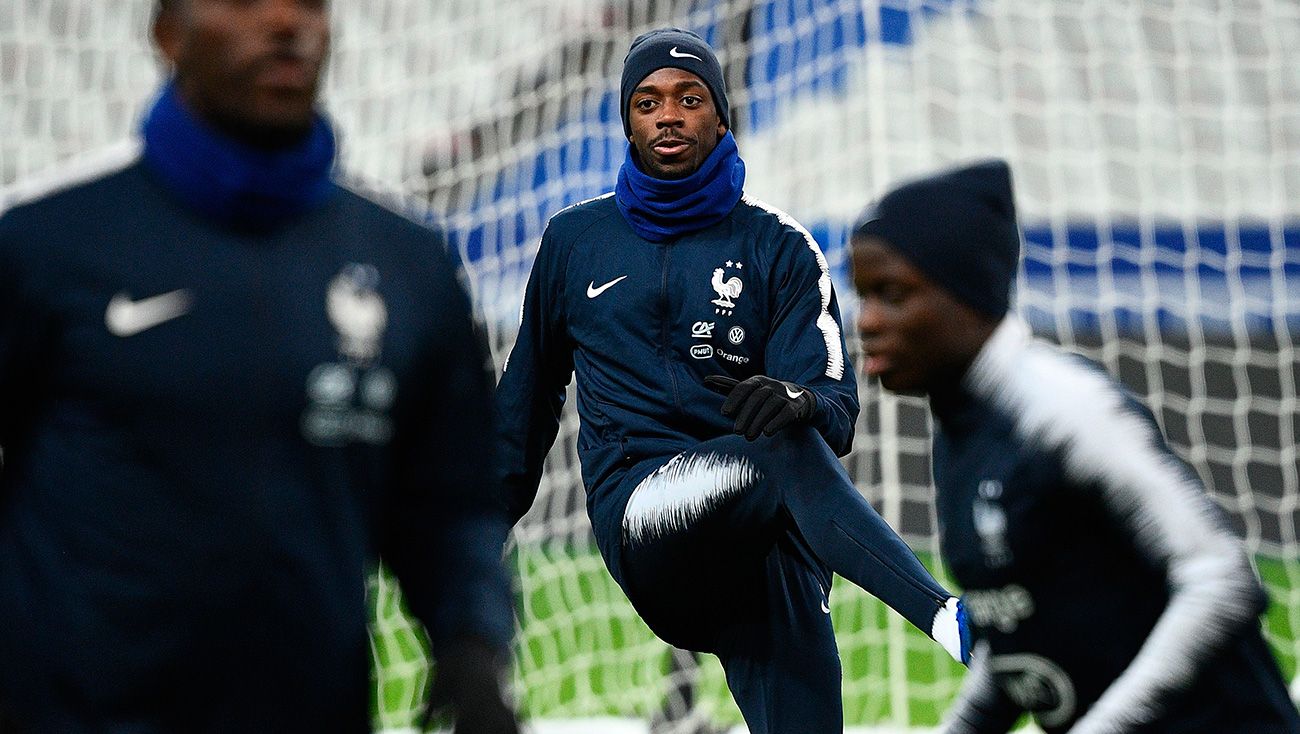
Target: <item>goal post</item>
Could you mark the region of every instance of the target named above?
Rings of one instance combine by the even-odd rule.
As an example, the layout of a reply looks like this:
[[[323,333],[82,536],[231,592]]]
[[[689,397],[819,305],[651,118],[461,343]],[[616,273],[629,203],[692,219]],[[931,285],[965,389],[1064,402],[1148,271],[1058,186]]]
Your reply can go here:
[[[1300,645],[1300,403],[1300,64],[1300,6],[1280,0],[1176,0],[1055,3],[1023,0],[337,0],[331,4],[335,33],[323,104],[339,128],[342,169],[442,225],[463,256],[500,365],[513,341],[524,284],[548,216],[564,206],[611,190],[625,147],[617,106],[618,70],[632,37],[654,26],[696,29],[720,51],[749,192],[791,213],[816,235],[830,263],[848,324],[855,306],[847,281],[844,245],[853,222],[872,198],[907,177],[969,159],[999,155],[1012,164],[1025,240],[1016,307],[1038,333],[1096,359],[1150,405],[1175,450],[1190,462],[1245,539],[1272,599],[1264,630],[1287,676],[1295,681]],[[576,453],[577,413],[568,408],[534,508],[515,531],[508,553],[518,584],[519,631],[513,676],[524,715],[532,722],[648,722],[682,707],[670,650],[650,634],[604,569],[590,534]],[[153,0],[9,0],[0,6],[0,206],[56,169],[129,142],[161,78],[159,61],[146,40]],[[943,652],[860,591],[840,581],[830,599],[844,666],[845,716],[851,726],[932,728],[960,685],[960,670]],[[924,403],[864,386],[855,451],[844,461],[860,490],[885,513],[926,564],[941,576],[929,465],[929,418]],[[422,638],[388,578],[375,577],[376,724],[394,730],[411,727],[429,674]],[[715,660],[704,658],[692,686],[693,714],[723,727],[740,723]]]

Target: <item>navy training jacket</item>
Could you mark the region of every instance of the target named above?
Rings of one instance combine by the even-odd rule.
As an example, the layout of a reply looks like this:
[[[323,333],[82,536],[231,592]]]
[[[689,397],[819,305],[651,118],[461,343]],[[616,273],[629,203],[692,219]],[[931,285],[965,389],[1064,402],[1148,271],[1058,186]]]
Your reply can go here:
[[[589,511],[599,547],[613,575],[621,582],[618,558],[623,510],[632,487],[621,481],[633,465],[657,457],[666,459],[703,441],[732,432],[732,421],[719,412],[724,398],[703,385],[704,376],[719,374],[741,379],[760,374],[802,385],[814,392],[817,408],[812,424],[839,456],[849,451],[859,408],[855,376],[846,356],[839,311],[825,257],[811,235],[790,216],[746,195],[720,223],[661,245],[640,238],[625,222],[611,193],[560,211],[549,221],[526,289],[520,331],[498,386],[499,459],[506,502],[516,520],[528,510],[535,497],[545,457],[555,439],[569,379],[576,373],[580,425],[578,446]]]
[[[1242,545],[1192,471],[1169,450],[1150,412],[1097,366],[1030,337],[1026,326],[1011,316],[984,347],[960,390],[931,398],[938,421],[933,462],[943,558],[961,586],[975,641],[973,664],[961,698],[950,713],[949,734],[1003,734],[1027,711],[1048,734],[1118,732],[1150,734],[1297,734],[1300,721],[1258,623],[1267,600]]]
[[[0,705],[39,731],[223,732],[232,731],[369,731],[369,690],[365,581],[377,554],[398,574],[409,606],[428,627],[435,649],[471,634],[504,647],[513,631],[510,588],[498,555],[509,526],[490,509],[491,375],[455,262],[437,233],[340,188],[321,207],[267,231],[237,231],[183,207],[142,162],[13,209],[0,216],[0,447]]]

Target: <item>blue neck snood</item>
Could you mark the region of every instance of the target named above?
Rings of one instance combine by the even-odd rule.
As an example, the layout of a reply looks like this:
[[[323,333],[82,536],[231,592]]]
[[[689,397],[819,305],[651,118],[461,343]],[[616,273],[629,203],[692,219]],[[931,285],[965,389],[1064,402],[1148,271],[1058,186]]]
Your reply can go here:
[[[336,190],[330,176],[335,152],[335,137],[327,121],[318,114],[305,138],[296,144],[279,150],[260,150],[224,135],[196,117],[181,101],[174,83],[168,83],[143,124],[144,161],[183,202],[204,215],[232,225],[253,228],[270,227],[320,205]]]
[[[639,236],[652,242],[661,243],[704,229],[722,220],[734,207],[742,196],[745,177],[745,168],[732,133],[728,131],[698,169],[687,178],[670,180],[654,178],[643,172],[635,162],[633,148],[629,145],[618,176],[615,192],[617,206],[627,222]]]

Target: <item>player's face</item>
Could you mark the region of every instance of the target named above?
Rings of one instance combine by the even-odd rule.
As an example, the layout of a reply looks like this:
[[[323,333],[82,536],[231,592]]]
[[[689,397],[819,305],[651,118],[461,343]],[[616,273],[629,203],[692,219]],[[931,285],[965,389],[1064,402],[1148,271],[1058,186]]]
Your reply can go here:
[[[310,128],[320,75],[329,45],[330,34],[326,0],[179,0],[160,13],[154,27],[155,38],[163,54],[173,66],[182,98],[200,115],[221,129],[251,142],[274,145],[295,139]]]
[[[854,286],[860,298],[857,324],[865,357],[862,369],[869,375],[879,377],[882,385],[892,391],[917,394],[928,393],[948,382],[959,380],[994,327],[988,319],[958,300],[928,278],[902,255],[877,237],[854,238],[852,252]]]
[[[694,173],[713,150],[726,131],[707,87],[699,77],[682,69],[664,68],[655,71],[639,83],[629,101],[630,140],[645,171],[653,177],[664,179],[679,179]]]

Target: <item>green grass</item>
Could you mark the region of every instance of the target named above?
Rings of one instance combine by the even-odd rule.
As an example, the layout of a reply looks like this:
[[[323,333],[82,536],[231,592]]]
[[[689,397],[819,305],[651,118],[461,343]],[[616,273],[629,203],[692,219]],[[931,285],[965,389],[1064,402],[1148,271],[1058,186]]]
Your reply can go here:
[[[516,645],[516,682],[524,693],[520,705],[525,718],[608,716],[648,717],[662,705],[669,662],[668,649],[642,623],[604,567],[595,548],[549,545],[515,553],[514,566],[519,571],[521,630]],[[847,725],[886,723],[926,726],[937,724],[960,684],[961,669],[942,650],[875,599],[837,577],[831,604],[844,670],[844,706]],[[375,715],[380,727],[408,726],[415,720],[415,703],[421,700],[428,674],[423,640],[403,612],[391,582],[382,581],[372,588],[371,605],[381,631],[375,640],[376,674]],[[1263,625],[1288,681],[1295,677],[1300,626],[1300,563],[1260,557],[1257,567],[1273,599]],[[740,723],[740,717],[727,692],[721,668],[712,656],[703,656],[699,700],[720,724]],[[895,664],[905,666],[906,694],[900,697],[891,692],[891,674]],[[887,642],[897,636],[906,641],[901,653],[892,656]],[[922,556],[923,563],[934,569],[933,559]]]

